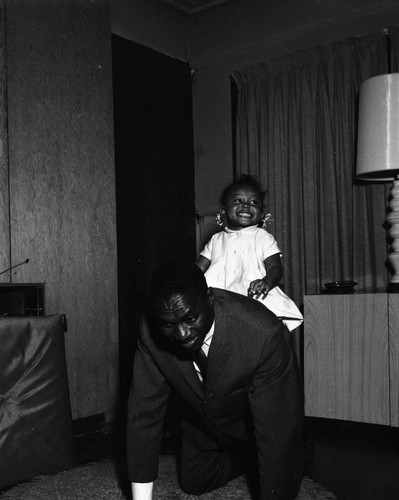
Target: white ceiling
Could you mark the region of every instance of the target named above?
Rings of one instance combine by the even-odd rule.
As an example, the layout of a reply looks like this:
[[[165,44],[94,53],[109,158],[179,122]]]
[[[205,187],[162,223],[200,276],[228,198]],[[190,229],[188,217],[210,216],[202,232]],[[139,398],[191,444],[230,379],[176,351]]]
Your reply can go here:
[[[183,12],[188,15],[192,15],[197,13],[219,5],[227,2],[232,0],[159,0],[162,2],[178,10]]]

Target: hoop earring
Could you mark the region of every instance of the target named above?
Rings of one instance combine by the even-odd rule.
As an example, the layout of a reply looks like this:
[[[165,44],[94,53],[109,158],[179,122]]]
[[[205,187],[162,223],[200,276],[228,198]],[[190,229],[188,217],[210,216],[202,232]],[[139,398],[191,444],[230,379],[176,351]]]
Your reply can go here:
[[[261,228],[266,230],[267,228],[267,224],[270,219],[271,221],[271,214],[269,213],[267,214],[266,214],[262,220],[262,223]]]
[[[216,222],[219,226],[223,226],[224,223],[223,222],[222,217],[219,211],[216,216]]]

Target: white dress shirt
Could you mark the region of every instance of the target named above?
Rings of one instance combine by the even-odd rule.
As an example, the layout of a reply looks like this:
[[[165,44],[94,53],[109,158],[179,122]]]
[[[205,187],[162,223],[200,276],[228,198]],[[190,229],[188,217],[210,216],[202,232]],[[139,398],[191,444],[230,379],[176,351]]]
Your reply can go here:
[[[215,325],[215,321],[213,321],[213,323],[208,333],[205,338],[201,348],[205,355],[208,356],[209,349],[211,344],[214,332]],[[195,368],[199,378],[201,378],[200,379],[202,383],[203,379],[200,369],[196,363],[197,362],[193,362]]]

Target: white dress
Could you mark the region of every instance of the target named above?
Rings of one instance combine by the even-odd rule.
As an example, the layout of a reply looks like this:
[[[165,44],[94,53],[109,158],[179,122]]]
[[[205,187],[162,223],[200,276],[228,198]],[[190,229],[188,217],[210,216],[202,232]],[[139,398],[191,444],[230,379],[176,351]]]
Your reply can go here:
[[[281,252],[274,237],[265,230],[256,226],[253,226],[239,230],[231,230],[226,228],[212,237],[200,254],[212,262],[205,275],[208,286],[229,290],[247,296],[250,283],[254,280],[263,278],[266,272],[264,262],[267,257]],[[268,294],[265,299],[257,299],[273,312],[292,330],[299,326],[303,322],[303,317],[296,305],[277,285]]]

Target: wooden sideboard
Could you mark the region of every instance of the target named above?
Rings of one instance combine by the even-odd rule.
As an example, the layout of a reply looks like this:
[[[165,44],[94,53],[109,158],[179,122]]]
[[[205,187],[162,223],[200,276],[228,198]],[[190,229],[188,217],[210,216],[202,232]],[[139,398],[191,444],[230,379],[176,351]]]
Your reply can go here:
[[[350,294],[308,295],[304,297],[304,368],[305,414],[309,416],[395,426],[399,427],[399,294],[378,293],[374,294]]]

